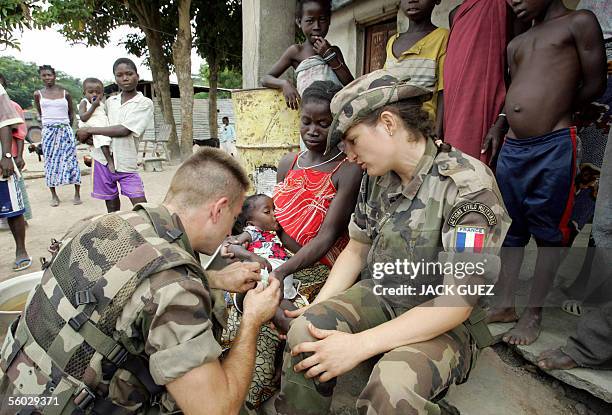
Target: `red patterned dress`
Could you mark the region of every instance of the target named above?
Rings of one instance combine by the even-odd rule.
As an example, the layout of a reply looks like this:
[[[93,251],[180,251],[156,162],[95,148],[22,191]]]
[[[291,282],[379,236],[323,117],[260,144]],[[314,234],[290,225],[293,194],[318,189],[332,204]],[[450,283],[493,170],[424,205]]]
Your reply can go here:
[[[285,232],[303,247],[317,235],[324,220],[328,209],[337,192],[332,180],[332,176],[346,160],[346,158],[330,172],[323,172],[311,169],[294,170],[293,168],[301,152],[295,158],[284,180],[276,185],[273,196],[275,207],[275,216]],[[328,252],[320,261],[331,268],[337,257],[347,244],[349,239],[347,231],[339,238]]]
[[[249,225],[244,228],[244,232],[247,232],[251,238],[251,241],[247,249],[255,254],[267,259],[273,258],[285,261],[289,258],[288,254],[277,235],[274,231],[264,231],[255,226]]]

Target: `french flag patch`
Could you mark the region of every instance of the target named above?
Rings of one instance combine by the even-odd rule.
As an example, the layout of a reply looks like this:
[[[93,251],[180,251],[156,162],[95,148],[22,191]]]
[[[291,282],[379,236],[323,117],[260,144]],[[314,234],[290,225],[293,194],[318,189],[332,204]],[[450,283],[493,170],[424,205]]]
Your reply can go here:
[[[485,229],[480,227],[460,226],[456,226],[456,249],[458,252],[462,252],[467,249],[472,250],[473,248],[473,252],[481,252],[484,246],[485,234]]]

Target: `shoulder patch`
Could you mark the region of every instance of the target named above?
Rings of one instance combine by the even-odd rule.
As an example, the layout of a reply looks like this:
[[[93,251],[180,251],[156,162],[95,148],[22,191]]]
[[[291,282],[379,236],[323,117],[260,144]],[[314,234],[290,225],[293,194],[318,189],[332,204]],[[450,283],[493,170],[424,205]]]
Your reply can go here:
[[[472,250],[475,252],[481,252],[483,248],[486,235],[486,230],[482,227],[478,227],[458,225],[455,230],[455,247],[458,252],[463,252],[466,250]]]
[[[497,225],[497,219],[495,214],[492,209],[488,206],[482,203],[478,202],[466,202],[452,210],[447,221],[448,225],[452,227],[456,226],[461,218],[467,214],[472,212],[477,213],[483,215],[486,219],[489,226]]]

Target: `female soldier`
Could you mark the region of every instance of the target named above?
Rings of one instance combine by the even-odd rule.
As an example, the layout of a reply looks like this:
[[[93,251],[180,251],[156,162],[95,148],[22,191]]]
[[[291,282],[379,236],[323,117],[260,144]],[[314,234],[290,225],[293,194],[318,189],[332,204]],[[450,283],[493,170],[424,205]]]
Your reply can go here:
[[[484,312],[475,306],[475,298],[451,290],[470,283],[458,266],[469,262],[484,269],[471,275],[471,284],[495,276],[499,262],[497,254],[510,222],[493,175],[483,163],[435,139],[429,119],[420,105],[429,92],[404,81],[393,69],[373,72],[353,82],[336,95],[331,106],[334,120],[330,128],[328,149],[342,139],[347,156],[369,173],[363,179],[356,207],[349,226],[350,241],[335,263],[326,283],[311,307],[285,313],[293,318],[304,313],[291,324],[285,351],[281,392],[274,404],[279,414],[315,414],[328,413],[336,378],[374,356],[379,359],[356,404],[360,413],[407,413],[432,414],[447,413],[446,404],[436,403],[451,384],[464,382],[475,361],[479,347],[486,346],[491,336],[483,322]],[[409,276],[397,262],[424,263],[436,261],[444,271],[422,272]],[[429,290],[441,287],[452,287],[449,295],[432,295]],[[363,268],[371,277],[355,284]]]

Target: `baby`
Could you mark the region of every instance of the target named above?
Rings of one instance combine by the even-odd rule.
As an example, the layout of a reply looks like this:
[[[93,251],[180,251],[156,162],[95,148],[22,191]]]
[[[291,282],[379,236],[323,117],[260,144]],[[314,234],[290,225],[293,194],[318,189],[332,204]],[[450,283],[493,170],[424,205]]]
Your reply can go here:
[[[83,93],[85,97],[79,104],[79,128],[88,127],[108,127],[108,119],[106,113],[104,104],[102,103],[103,93],[103,83],[99,80],[95,78],[86,78],[83,83]],[[93,138],[94,149],[92,153],[94,159],[100,163],[107,165],[110,172],[115,173],[115,169],[113,157],[110,150],[111,138],[106,136],[98,135],[94,135]]]
[[[238,259],[260,263],[262,267],[262,282],[267,286],[268,273],[279,266],[289,258],[289,254],[283,246],[276,232],[280,227],[274,215],[273,199],[263,194],[258,194],[248,197],[244,202],[242,211],[237,220],[236,224],[241,233],[228,239],[227,251],[230,256]],[[273,321],[279,330],[286,333],[289,328],[289,320],[284,314],[283,310],[295,310],[295,306],[290,300],[295,299],[298,293],[293,283],[293,275],[287,275],[282,283],[284,295]],[[234,298],[235,306],[241,311],[244,294],[237,294]]]

